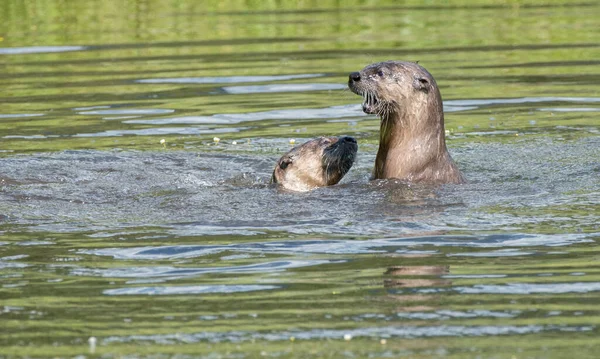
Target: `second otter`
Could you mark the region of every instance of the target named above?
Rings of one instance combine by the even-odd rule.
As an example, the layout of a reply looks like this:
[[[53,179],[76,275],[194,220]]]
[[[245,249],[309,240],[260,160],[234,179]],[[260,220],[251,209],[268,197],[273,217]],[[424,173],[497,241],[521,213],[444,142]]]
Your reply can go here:
[[[447,151],[445,137],[443,109],[441,96],[435,80],[428,71],[416,63],[396,61],[388,61],[369,65],[359,72],[354,72],[349,75],[348,87],[355,93],[364,97],[363,112],[370,114],[377,114],[381,117],[380,132],[380,142],[373,174],[374,179],[397,178],[410,181],[436,184],[447,183],[464,183],[465,179]]]
[[[293,148],[279,159],[273,172],[271,182],[280,184],[285,189],[295,191],[308,191],[318,187],[332,185],[338,183],[349,170],[353,164],[358,147],[357,142],[353,137],[347,136],[343,137],[320,137]]]

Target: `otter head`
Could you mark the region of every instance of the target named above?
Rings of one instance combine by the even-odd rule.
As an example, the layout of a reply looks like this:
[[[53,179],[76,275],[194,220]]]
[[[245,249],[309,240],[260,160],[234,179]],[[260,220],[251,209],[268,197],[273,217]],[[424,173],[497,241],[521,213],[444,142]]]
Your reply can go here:
[[[408,114],[414,117],[421,107],[433,106],[441,112],[441,99],[437,85],[431,74],[417,63],[396,61],[387,61],[369,65],[359,72],[354,72],[349,75],[348,87],[355,93],[363,97],[362,109],[366,113],[380,115],[382,119],[397,115]]]
[[[280,184],[283,188],[294,191],[308,191],[318,187],[333,185],[339,182],[349,170],[353,164],[358,147],[355,138],[347,137],[320,137],[293,148],[279,159],[273,172],[271,182]]]

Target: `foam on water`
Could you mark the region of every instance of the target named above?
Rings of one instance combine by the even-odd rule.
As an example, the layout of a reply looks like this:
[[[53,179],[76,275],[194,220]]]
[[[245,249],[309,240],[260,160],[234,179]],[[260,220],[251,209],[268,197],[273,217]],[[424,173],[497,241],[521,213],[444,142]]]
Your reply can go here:
[[[340,184],[303,194],[283,193],[268,184],[275,161],[290,147],[286,140],[268,141],[239,145],[248,154],[186,151],[135,152],[131,151],[75,151],[0,158],[5,180],[0,194],[7,223],[18,223],[36,231],[78,232],[89,228],[110,238],[124,231],[144,237],[148,235],[145,226],[152,225],[166,236],[230,235],[253,237],[298,235],[309,236],[297,242],[307,248],[298,249],[326,253],[346,252],[355,253],[382,251],[384,246],[391,246],[388,252],[408,250],[433,250],[429,246],[502,249],[538,246],[549,247],[589,242],[597,233],[598,218],[591,209],[600,198],[596,171],[598,138],[590,137],[568,143],[535,138],[509,144],[494,143],[453,149],[453,154],[469,180],[467,185],[430,188],[393,181],[368,181],[375,154],[367,149],[359,153],[357,162]],[[519,251],[469,251],[468,256],[497,256],[526,255],[536,250]],[[565,234],[546,234],[534,229],[552,218],[559,222]],[[579,208],[570,218],[561,217],[561,213],[568,207]],[[207,251],[207,248],[190,246],[189,253]],[[305,239],[334,239],[311,245]],[[290,251],[294,247],[282,241],[279,250]],[[535,209],[516,214],[521,207]],[[243,244],[233,250],[249,250]],[[212,147],[227,150],[226,144]],[[370,241],[356,241],[352,238],[366,239]]]

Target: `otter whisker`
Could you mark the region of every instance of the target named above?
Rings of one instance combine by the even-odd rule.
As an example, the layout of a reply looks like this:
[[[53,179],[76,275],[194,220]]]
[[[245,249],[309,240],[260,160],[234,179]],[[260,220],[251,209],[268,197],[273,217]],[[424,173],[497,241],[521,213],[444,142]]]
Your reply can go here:
[[[323,159],[325,167],[324,173],[325,179],[325,184],[328,184],[329,182],[329,167],[331,163],[330,158],[330,156],[326,154]]]
[[[326,160],[327,163],[325,173],[326,184],[329,183],[329,167],[331,163],[329,160]]]

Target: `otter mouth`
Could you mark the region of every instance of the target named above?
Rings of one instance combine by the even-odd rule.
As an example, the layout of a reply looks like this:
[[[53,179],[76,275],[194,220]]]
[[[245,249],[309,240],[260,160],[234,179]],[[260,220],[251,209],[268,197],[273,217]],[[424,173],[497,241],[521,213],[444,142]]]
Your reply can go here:
[[[379,101],[377,97],[374,93],[368,91],[364,91],[356,86],[357,85],[350,80],[348,85],[351,91],[358,95],[363,96],[362,110],[367,114],[378,114]]]
[[[354,72],[349,75],[348,86],[351,91],[358,95],[363,97],[362,109],[364,113],[371,114],[379,114],[379,100],[376,95],[376,94],[371,91],[363,84],[364,80],[361,80],[362,76],[360,72]]]
[[[370,93],[364,93],[363,95],[362,93],[363,99],[362,108],[363,112],[364,112],[368,114],[377,114],[378,112],[377,110],[379,102],[377,98],[377,97]]]

